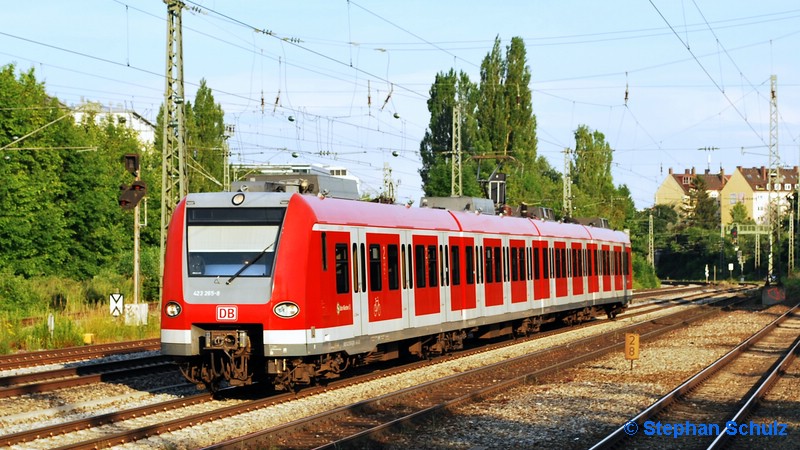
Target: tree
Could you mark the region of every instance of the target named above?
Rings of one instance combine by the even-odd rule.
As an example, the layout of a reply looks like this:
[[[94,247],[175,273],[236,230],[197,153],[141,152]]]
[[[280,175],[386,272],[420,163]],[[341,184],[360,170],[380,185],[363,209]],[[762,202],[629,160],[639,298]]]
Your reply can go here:
[[[747,208],[745,207],[744,203],[738,202],[731,208],[730,212],[732,223],[745,224],[754,224],[754,222],[749,216],[747,212]]]
[[[225,148],[224,127],[224,113],[220,104],[216,103],[211,90],[207,85],[205,79],[201,79],[194,105],[187,103],[186,108],[187,146],[189,166],[189,176],[188,183],[190,192],[210,192],[222,190],[224,164],[223,159],[223,153]]]
[[[598,131],[593,131],[585,125],[580,125],[575,132],[575,147],[571,171],[572,178],[576,186],[585,191],[594,193],[595,196],[607,200],[613,197],[615,189],[611,172],[611,165],[613,158],[613,151],[602,133]]]
[[[94,147],[96,151],[70,152],[64,153],[61,178],[66,186],[64,204],[67,225],[73,236],[69,244],[71,263],[62,270],[63,275],[81,279],[95,275],[105,266],[115,261],[121,252],[132,247],[133,215],[120,210],[118,203],[119,191],[116,186],[132,183],[133,176],[126,171],[122,163],[122,155],[129,153],[142,153],[142,146],[133,130],[118,122],[110,115],[101,120],[97,118],[100,108],[90,112],[85,104],[81,123],[75,129],[75,139],[84,145]]]
[[[716,229],[719,225],[719,208],[715,199],[711,198],[708,194],[705,181],[702,177],[695,176],[692,180],[690,187],[689,198],[688,202],[684,210],[684,219],[688,227],[697,227],[709,230]]]
[[[426,196],[449,196],[451,192],[453,121],[454,107],[459,104],[461,111],[462,183],[462,193],[467,196],[482,196],[476,177],[476,164],[468,158],[472,151],[473,120],[475,86],[463,72],[458,77],[452,68],[448,73],[441,72],[437,74],[429,92],[428,109],[431,115],[429,125],[420,144],[420,153],[423,164],[419,170]]]
[[[30,136],[4,150],[0,162],[0,231],[0,269],[9,268],[14,274],[28,276],[53,274],[61,270],[69,258],[69,244],[73,236],[67,225],[65,209],[66,187],[61,178],[63,148],[76,145],[69,131],[73,125],[68,110],[46,94],[43,84],[37,81],[33,69],[16,76],[15,65],[6,65],[0,71],[0,103],[4,106],[0,111],[0,146],[5,146],[23,136]]]

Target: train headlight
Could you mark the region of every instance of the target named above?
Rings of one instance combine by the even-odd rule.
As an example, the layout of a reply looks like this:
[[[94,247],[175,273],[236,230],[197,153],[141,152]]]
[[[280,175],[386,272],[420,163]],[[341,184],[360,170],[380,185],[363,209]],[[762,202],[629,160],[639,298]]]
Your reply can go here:
[[[296,316],[299,312],[299,306],[292,302],[282,302],[274,306],[273,310],[276,315],[282,318],[290,318]]]
[[[178,316],[181,312],[182,309],[180,305],[172,300],[165,305],[165,312],[168,317],[172,318]]]
[[[245,194],[242,192],[238,192],[233,196],[231,200],[233,205],[238,206],[242,204],[244,202],[245,198]]]

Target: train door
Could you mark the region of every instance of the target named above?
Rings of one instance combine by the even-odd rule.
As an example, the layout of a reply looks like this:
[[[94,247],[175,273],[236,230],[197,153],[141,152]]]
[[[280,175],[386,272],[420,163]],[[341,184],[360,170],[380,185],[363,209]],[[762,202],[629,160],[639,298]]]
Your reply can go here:
[[[532,241],[532,259],[534,283],[534,300],[546,299],[550,297],[550,287],[549,278],[550,278],[548,249],[546,241]]]
[[[597,244],[587,244],[586,259],[586,264],[588,283],[588,293],[596,293],[599,289],[599,283],[597,269]]]
[[[625,260],[623,264],[625,268],[626,281],[625,285],[627,290],[632,290],[632,268],[631,247],[626,247],[624,255]]]
[[[453,321],[462,320],[475,315],[469,315],[470,310],[476,310],[476,302],[474,272],[474,238],[468,237],[451,237],[449,238],[450,298],[449,306],[447,310],[447,321]]]
[[[367,314],[369,327],[367,332],[370,334],[393,331],[402,329],[403,308],[400,275],[400,238],[398,234],[384,234],[366,233],[367,296]]]
[[[353,306],[353,284],[350,260],[350,233],[324,231],[319,233],[322,259],[321,264],[322,268],[319,283],[320,326],[329,327],[335,327],[351,325],[355,326],[354,333],[360,333],[360,322],[354,321]]]
[[[604,244],[601,248],[601,255],[602,259],[600,264],[601,268],[603,289],[604,292],[610,292],[612,285],[611,262],[610,247]]]
[[[614,290],[622,290],[624,285],[623,280],[623,273],[624,271],[622,261],[622,247],[614,247],[613,255],[614,259]]]
[[[503,262],[502,241],[499,239],[483,239],[484,263],[484,301],[486,307],[502,306],[504,304],[503,291]]]
[[[352,304],[354,333],[361,336],[369,327],[368,294],[366,288],[367,284],[366,275],[366,253],[365,236],[363,230],[357,229],[350,235],[349,261],[352,284]]]
[[[413,312],[411,316],[411,326],[423,326],[438,323],[441,316],[440,294],[439,253],[437,236],[415,235],[412,238],[414,291]]]
[[[524,240],[509,240],[510,258],[509,264],[510,268],[511,302],[513,304],[526,303],[528,299],[527,278],[528,270],[527,266],[526,249],[526,244]]]
[[[584,253],[582,244],[573,242],[571,246],[572,286],[572,295],[584,295],[584,282],[585,276]]]
[[[555,291],[556,297],[566,297],[568,294],[568,267],[566,243],[564,242],[554,242],[553,260],[555,267]]]

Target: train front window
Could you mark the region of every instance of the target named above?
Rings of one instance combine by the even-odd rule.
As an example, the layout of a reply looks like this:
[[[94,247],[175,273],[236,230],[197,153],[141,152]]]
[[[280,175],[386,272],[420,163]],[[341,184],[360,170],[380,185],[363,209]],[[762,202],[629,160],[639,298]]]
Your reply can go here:
[[[270,277],[285,208],[189,208],[187,212],[187,246],[188,276],[193,277]]]

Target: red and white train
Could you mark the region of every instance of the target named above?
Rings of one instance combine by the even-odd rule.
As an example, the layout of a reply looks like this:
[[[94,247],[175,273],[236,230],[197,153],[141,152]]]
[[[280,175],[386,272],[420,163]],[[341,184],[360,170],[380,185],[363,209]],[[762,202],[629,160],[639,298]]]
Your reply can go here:
[[[628,305],[632,289],[630,239],[624,232],[527,218],[381,204],[286,193],[240,192],[190,194],[178,204],[169,227],[165,260],[161,337],[163,354],[175,356],[186,379],[214,390],[223,380],[234,386],[267,380],[283,388],[337,376],[348,368],[407,355],[426,357],[462,347],[464,340],[534,332],[544,323],[556,320],[574,324],[603,313],[613,318]]]

